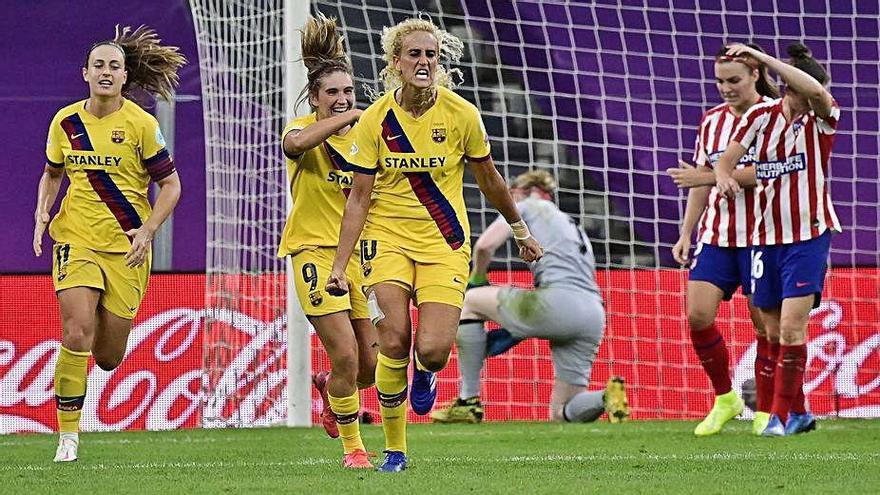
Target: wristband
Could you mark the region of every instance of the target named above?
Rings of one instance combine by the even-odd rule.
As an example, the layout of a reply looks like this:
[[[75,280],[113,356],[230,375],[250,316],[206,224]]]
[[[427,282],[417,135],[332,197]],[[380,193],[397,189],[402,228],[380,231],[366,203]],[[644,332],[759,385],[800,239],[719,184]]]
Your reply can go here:
[[[519,220],[519,221],[509,224],[513,232],[513,236],[515,240],[523,240],[527,239],[531,236],[528,227],[524,221],[525,220]]]

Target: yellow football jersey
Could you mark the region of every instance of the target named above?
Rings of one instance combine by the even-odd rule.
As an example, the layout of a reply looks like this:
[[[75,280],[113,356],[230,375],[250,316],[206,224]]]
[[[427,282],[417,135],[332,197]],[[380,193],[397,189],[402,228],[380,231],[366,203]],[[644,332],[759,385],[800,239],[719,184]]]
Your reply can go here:
[[[432,255],[463,249],[469,252],[470,231],[463,195],[463,174],[466,161],[484,161],[490,157],[488,138],[477,108],[449,89],[439,87],[435,104],[422,116],[415,118],[401,108],[391,93],[386,94],[371,105],[362,115],[354,132],[354,140],[348,152],[348,160],[356,172],[376,175],[372,200],[363,238],[388,241],[410,252]]]
[[[55,242],[66,243],[102,252],[127,252],[132,244],[124,232],[141,226],[150,215],[151,209],[148,199],[148,186],[151,179],[157,181],[174,173],[175,169],[156,119],[130,100],[124,99],[121,109],[100,119],[85,110],[86,99],[58,110],[50,125],[46,149],[47,162],[51,166],[65,169],[70,184],[59,211],[50,224],[49,233]]]
[[[283,233],[278,253],[280,257],[298,252],[306,247],[334,247],[338,245],[339,229],[345,206],[352,182],[352,173],[344,155],[351,145],[352,131],[343,136],[331,135],[326,141],[296,157],[287,156],[286,161],[293,202]],[[290,131],[303,129],[317,121],[316,113],[293,119],[282,132],[282,140]]]

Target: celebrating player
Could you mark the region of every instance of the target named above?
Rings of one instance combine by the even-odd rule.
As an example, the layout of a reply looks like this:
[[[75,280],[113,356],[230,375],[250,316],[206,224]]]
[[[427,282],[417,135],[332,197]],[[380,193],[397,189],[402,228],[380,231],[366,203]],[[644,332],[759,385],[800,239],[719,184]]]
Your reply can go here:
[[[753,303],[759,310],[769,333],[781,335],[770,421],[762,434],[766,436],[782,436],[808,431],[816,426],[810,413],[788,412],[802,387],[806,356],[806,336],[810,310],[818,305],[823,288],[832,231],[839,232],[841,228],[832,204],[826,178],[835,132],[840,115],[839,107],[824,85],[830,81],[828,75],[802,44],[788,46],[789,63],[783,62],[745,45],[731,45],[726,53],[731,57],[750,56],[778,74],[788,86],[784,98],[755,105],[743,117],[715,169],[718,191],[730,198],[739,192],[740,186],[731,174],[736,164],[749,149],[755,149],[757,221],[754,228],[752,266]]]
[[[445,367],[456,332],[469,270],[470,236],[463,195],[464,164],[468,164],[485,196],[499,209],[512,228],[523,260],[536,261],[543,252],[517,211],[503,178],[498,173],[491,158],[488,139],[476,108],[448,88],[454,85],[449,74],[439,63],[442,56],[454,62],[461,58],[462,42],[433,24],[429,19],[415,17],[383,30],[382,41],[387,66],[381,73],[386,93],[365,111],[354,131],[355,137],[347,158],[355,171],[352,191],[343,216],[339,245],[327,285],[328,292],[335,294],[362,289],[348,280],[345,270],[359,237],[363,273],[370,314],[378,329],[380,346],[375,374],[386,442],[386,455],[379,471],[398,472],[407,467],[406,423],[407,371],[412,340],[410,301],[414,301],[419,311],[419,329],[416,334],[413,356],[415,364],[410,400],[416,414],[428,414],[436,397],[434,373]]]
[[[555,375],[549,414],[552,421],[586,422],[595,420],[604,412],[608,412],[609,421],[616,423],[628,417],[629,411],[623,381],[617,377],[610,379],[605,391],[587,391],[592,368],[605,328],[605,314],[601,295],[595,279],[595,263],[590,242],[581,228],[551,201],[556,183],[548,172],[541,170],[522,174],[515,179],[511,192],[522,218],[533,226],[533,235],[546,249],[545,256],[529,266],[534,275],[535,291],[488,285],[487,268],[495,251],[510,237],[511,231],[501,216],[488,227],[475,244],[473,269],[465,296],[457,337],[458,360],[460,375],[459,396],[447,408],[431,412],[432,421],[443,423],[475,423],[482,420],[483,410],[480,400],[480,374],[485,358],[503,353],[521,340],[532,337],[550,340]],[[483,326],[485,320],[497,321],[503,328],[486,333]]]
[[[753,189],[746,189],[731,200],[720,194],[716,187],[702,186],[690,189],[679,240],[672,249],[673,257],[682,265],[687,264],[693,230],[699,219],[698,245],[690,270],[687,296],[688,318],[692,343],[716,395],[715,404],[707,417],[693,430],[696,436],[717,434],[725,423],[742,411],[744,402],[733,392],[729,372],[729,354],[723,338],[714,323],[721,300],[730,300],[737,288],[742,287],[743,295],[750,296],[750,274],[751,236],[754,223],[755,196]],[[754,105],[778,97],[780,93],[767,74],[766,67],[747,54],[735,57],[729,55],[725,46],[716,55],[714,68],[717,88],[725,102],[704,113],[698,130],[694,158],[697,168],[708,171],[704,175],[714,180],[711,171],[745,112]],[[756,376],[758,400],[752,431],[760,435],[768,422],[773,383],[772,375],[778,341],[778,335],[768,335],[757,309],[749,302],[750,315],[757,333]],[[739,162],[736,174],[746,182],[751,178],[752,153],[746,153]],[[682,169],[668,170],[676,178],[691,165],[681,162]],[[755,51],[762,51],[758,45],[751,45]]]
[[[344,297],[328,297],[319,285],[329,274],[338,239],[338,231],[352,179],[351,169],[344,157],[351,145],[351,128],[363,112],[355,108],[355,94],[350,63],[344,52],[342,39],[337,30],[335,20],[320,16],[309,19],[302,33],[303,60],[308,70],[308,84],[304,92],[314,112],[289,123],[282,133],[283,144],[294,201],[282,238],[278,256],[291,255],[297,294],[302,307],[322,342],[330,360],[332,373],[315,376],[315,383],[325,401],[322,422],[329,435],[335,438],[341,434],[344,452],[343,466],[349,468],[373,468],[360,437],[358,414],[360,407],[359,389],[371,386],[374,380],[377,346],[376,332],[368,318],[365,296],[359,291],[352,291]],[[361,278],[358,264],[353,259],[347,266],[347,275],[356,284]]]
[[[38,257],[42,252],[42,236],[50,220],[49,211],[54,204],[65,172],[71,182],[59,211],[48,227],[53,241],[53,280],[61,311],[62,341],[56,364],[54,381],[60,437],[54,462],[77,460],[79,421],[85,398],[89,354],[93,354],[97,365],[107,372],[116,368],[123,359],[132,322],[147,287],[151,262],[150,244],[156,231],[173,210],[180,196],[180,182],[156,119],[126,97],[135,89],[170,99],[178,80],[177,70],[187,62],[175,47],[162,46],[155,32],[143,26],[134,30],[117,27],[115,39],[96,43],[88,50],[81,75],[89,87],[89,98],[60,109],[50,124],[46,149],[47,162],[38,188],[33,248]],[[151,179],[161,188],[151,211],[147,196]]]

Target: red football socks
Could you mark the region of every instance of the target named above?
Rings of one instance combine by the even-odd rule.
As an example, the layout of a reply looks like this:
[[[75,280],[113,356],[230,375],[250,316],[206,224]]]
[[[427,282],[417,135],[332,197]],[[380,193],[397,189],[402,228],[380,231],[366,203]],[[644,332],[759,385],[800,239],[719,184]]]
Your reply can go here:
[[[723,337],[718,331],[714,324],[706,328],[698,331],[691,330],[690,334],[693,346],[700,361],[713,386],[716,396],[725,394],[731,391],[732,387],[729,372],[729,354]]]
[[[799,390],[802,395],[803,379],[807,355],[805,343],[798,345],[781,345],[774,385],[774,397],[772,409],[772,413],[777,415],[785,423]]]

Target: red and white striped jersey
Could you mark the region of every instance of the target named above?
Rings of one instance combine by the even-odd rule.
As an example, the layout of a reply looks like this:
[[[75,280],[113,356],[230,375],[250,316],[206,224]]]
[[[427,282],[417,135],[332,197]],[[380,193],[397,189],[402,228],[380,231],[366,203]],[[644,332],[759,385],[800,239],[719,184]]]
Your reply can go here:
[[[714,185],[710,191],[707,206],[700,219],[697,237],[697,242],[724,247],[746,247],[751,245],[752,233],[757,212],[755,204],[755,194],[753,189],[745,188],[732,200],[725,198]],[[728,104],[721,104],[707,111],[702,118],[696,140],[694,159],[695,165],[713,168],[725,150],[742,117],[735,116]],[[750,149],[738,164],[737,168],[749,167],[754,159]],[[762,97],[758,103],[773,101],[768,97]]]
[[[840,232],[841,227],[831,201],[829,185],[827,181],[831,150],[840,113],[839,105],[834,101],[829,118],[823,119],[810,112],[789,123],[784,116],[782,98],[752,106],[743,117],[731,139],[755,151],[754,162],[758,184],[755,190],[758,212],[752,241],[753,245],[787,244],[811,239],[819,236],[829,229]]]

